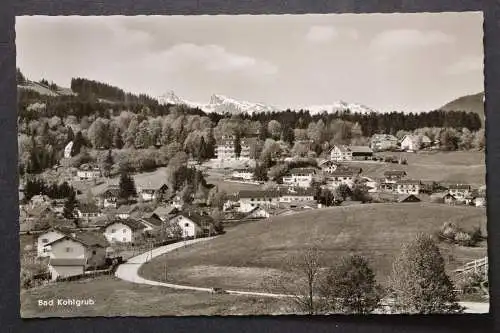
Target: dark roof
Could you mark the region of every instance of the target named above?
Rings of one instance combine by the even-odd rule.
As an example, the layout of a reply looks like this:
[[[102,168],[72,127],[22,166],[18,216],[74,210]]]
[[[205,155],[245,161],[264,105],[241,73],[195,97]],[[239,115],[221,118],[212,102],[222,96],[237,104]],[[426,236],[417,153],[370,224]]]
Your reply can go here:
[[[214,220],[211,216],[207,215],[202,215],[195,211],[187,211],[183,212],[176,216],[183,216],[191,220],[199,226],[201,227],[214,222]]]
[[[288,173],[291,174],[314,174],[316,173],[316,169],[314,168],[292,168],[294,169],[290,169]]]
[[[116,223],[120,223],[125,225],[129,227],[133,231],[141,230],[145,228],[146,226],[142,223],[134,219],[126,218],[128,219],[115,219],[107,223],[104,228],[106,228],[111,225]]]
[[[402,196],[399,198],[399,202],[420,202],[421,200],[421,199],[413,194],[408,195]]]
[[[414,180],[409,179],[405,180],[400,180],[395,184],[400,185],[421,185],[421,181],[419,180]]]
[[[341,168],[337,169],[336,170],[329,174],[329,176],[334,177],[353,177],[358,173],[356,172],[351,170],[339,169]]]
[[[468,190],[471,190],[471,185],[463,184],[453,184],[455,185],[451,185],[450,184],[449,189]]]
[[[368,146],[350,146],[349,148],[352,152],[353,154],[358,153],[373,153],[373,150]]]
[[[94,213],[99,212],[99,209],[97,205],[93,204],[83,203],[79,203],[78,208],[82,213]]]
[[[55,266],[85,266],[86,262],[86,259],[82,258],[50,258],[49,263],[50,265]]]
[[[148,223],[149,223],[155,226],[161,226],[163,222],[160,218],[156,217],[157,216],[153,214],[153,216],[141,218]]]
[[[279,197],[279,192],[274,190],[240,190],[238,196],[240,198],[274,198]]]
[[[283,196],[314,196],[315,194],[315,192],[313,188],[287,188],[289,189],[284,189],[280,190],[280,195]]]
[[[57,242],[68,239],[78,242],[85,246],[94,246],[105,247],[109,244],[104,236],[99,232],[95,232],[86,231],[82,232],[78,232],[66,235],[66,236],[45,245],[51,245]]]
[[[384,176],[388,177],[389,176],[402,176],[406,175],[406,172],[403,170],[389,170],[391,171],[386,171],[384,172]]]
[[[161,207],[157,207],[153,212],[153,214],[155,214],[160,217],[169,215],[174,213],[178,211],[176,207],[172,206],[159,206]],[[151,215],[152,217],[152,214]]]

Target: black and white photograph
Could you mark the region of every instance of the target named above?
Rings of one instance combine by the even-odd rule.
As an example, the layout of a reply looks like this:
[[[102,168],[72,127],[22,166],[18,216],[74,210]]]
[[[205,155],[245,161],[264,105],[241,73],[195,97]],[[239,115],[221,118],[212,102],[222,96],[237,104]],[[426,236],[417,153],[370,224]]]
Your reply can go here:
[[[17,125],[19,190],[20,314],[22,318],[74,317],[175,316],[462,314],[489,312],[485,144],[483,17],[482,12],[440,13],[152,16],[17,16],[15,24],[18,109]]]

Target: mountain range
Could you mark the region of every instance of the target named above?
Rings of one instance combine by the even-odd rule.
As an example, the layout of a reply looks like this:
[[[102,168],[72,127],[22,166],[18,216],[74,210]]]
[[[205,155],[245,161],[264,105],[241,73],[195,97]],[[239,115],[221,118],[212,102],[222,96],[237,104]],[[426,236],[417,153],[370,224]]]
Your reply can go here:
[[[283,109],[270,105],[245,101],[237,100],[233,98],[218,94],[212,95],[209,102],[205,104],[203,103],[187,101],[181,98],[172,91],[169,91],[157,99],[160,104],[186,105],[192,107],[196,107],[207,113],[234,114],[253,114],[258,113],[279,111]],[[379,112],[361,104],[349,103],[341,101],[326,105],[313,105],[294,109],[297,110],[301,109],[308,110],[312,114],[318,114],[323,112],[332,113],[349,110],[352,112],[363,113],[363,114],[377,112]]]

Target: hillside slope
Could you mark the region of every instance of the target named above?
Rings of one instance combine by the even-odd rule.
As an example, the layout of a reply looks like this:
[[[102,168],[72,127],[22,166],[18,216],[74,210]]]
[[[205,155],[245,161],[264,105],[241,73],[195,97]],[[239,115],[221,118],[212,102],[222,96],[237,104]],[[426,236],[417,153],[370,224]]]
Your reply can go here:
[[[369,204],[321,209],[284,216],[277,216],[270,219],[239,226],[232,229],[225,234],[209,242],[203,242],[155,259],[142,267],[140,274],[149,279],[162,280],[164,276],[165,264],[168,264],[168,280],[176,283],[199,286],[216,286],[246,290],[260,290],[266,276],[274,274],[285,268],[283,264],[289,259],[300,254],[310,244],[317,244],[322,254],[325,265],[332,265],[343,256],[355,253],[366,256],[370,261],[380,281],[384,282],[390,273],[394,258],[399,254],[402,244],[414,238],[418,232],[435,233],[445,221],[452,221],[467,230],[480,225],[485,233],[486,221],[485,209],[471,207],[454,207],[441,204],[419,203],[408,204]],[[447,262],[447,268],[451,269],[471,259],[484,257],[486,251],[485,247],[465,248],[442,245],[442,252]]]
[[[440,110],[449,111],[463,111],[477,113],[484,122],[484,92],[475,94],[463,96],[456,99],[450,102],[439,108]]]

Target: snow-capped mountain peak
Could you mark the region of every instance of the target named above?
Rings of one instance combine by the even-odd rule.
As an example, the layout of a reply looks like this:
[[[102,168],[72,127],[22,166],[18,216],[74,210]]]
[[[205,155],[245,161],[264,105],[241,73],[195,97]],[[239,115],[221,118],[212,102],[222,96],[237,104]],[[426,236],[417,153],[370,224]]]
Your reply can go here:
[[[271,112],[278,111],[281,109],[265,104],[238,100],[221,94],[212,94],[208,104],[187,101],[181,98],[172,91],[170,90],[158,98],[159,104],[169,104],[184,105],[199,108],[205,112],[209,113],[213,112],[223,114],[242,114],[244,113],[249,114]],[[366,114],[376,112],[375,110],[361,104],[351,103],[340,100],[331,104],[321,105],[314,105],[303,107],[301,108],[307,110],[312,114],[319,114],[325,112],[330,113],[334,113],[338,111],[344,111],[349,110],[353,113],[359,113]],[[299,108],[294,108],[298,110]]]

